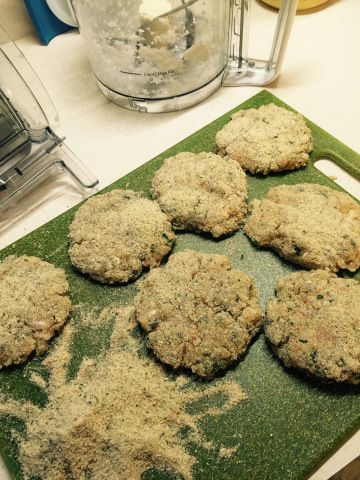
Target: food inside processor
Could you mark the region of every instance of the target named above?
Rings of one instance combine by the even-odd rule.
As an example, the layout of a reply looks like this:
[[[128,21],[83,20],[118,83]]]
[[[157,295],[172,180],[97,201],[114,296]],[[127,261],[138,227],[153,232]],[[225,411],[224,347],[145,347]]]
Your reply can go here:
[[[225,68],[227,61],[227,50],[229,7],[228,2],[216,3],[210,0],[127,0],[123,2],[124,6],[119,9],[117,0],[108,0],[100,5],[88,0],[75,0],[74,5],[82,34],[89,47],[90,60],[97,79],[101,84],[119,94],[147,99],[167,98],[185,94],[196,90],[216,78]]]

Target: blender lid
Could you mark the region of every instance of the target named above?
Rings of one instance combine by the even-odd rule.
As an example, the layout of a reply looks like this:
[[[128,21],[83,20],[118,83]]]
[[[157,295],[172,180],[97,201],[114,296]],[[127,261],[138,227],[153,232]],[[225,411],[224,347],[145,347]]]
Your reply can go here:
[[[57,127],[59,122],[57,113],[51,100],[41,82],[23,55],[0,25],[0,207],[3,208],[16,194],[24,194],[41,182],[53,177],[54,170],[66,172],[81,190],[82,196],[86,197],[93,193],[98,181],[92,174],[66,146],[63,138],[58,137],[53,129]]]

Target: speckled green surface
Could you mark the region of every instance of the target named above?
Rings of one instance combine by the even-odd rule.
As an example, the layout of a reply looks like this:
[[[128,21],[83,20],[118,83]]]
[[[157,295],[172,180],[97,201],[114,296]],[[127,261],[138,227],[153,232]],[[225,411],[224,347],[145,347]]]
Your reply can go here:
[[[249,397],[247,401],[215,418],[205,417],[202,424],[205,437],[220,447],[238,447],[236,455],[229,459],[220,459],[216,450],[209,452],[194,444],[188,447],[198,460],[194,470],[194,478],[208,480],[281,480],[306,479],[360,424],[360,389],[320,385],[284,368],[273,355],[261,334],[252,345],[246,358],[225,375],[236,380],[243,386]],[[123,287],[110,287],[99,285],[73,271],[67,256],[67,230],[77,206],[2,251],[0,258],[10,254],[25,254],[36,255],[64,268],[68,275],[74,304],[83,304],[89,308],[105,306],[114,303],[129,304],[136,292],[136,283]],[[269,251],[255,249],[240,230],[235,236],[216,242],[200,236],[179,233],[174,251],[189,248],[204,252],[214,252],[228,255],[234,266],[243,270],[254,278],[260,291],[262,307],[273,293],[274,285],[279,277],[295,268]],[[270,187],[284,183],[291,184],[305,182],[319,183],[342,190],[312,166],[313,161],[324,155],[331,158],[360,179],[360,156],[312,123],[308,122],[314,137],[315,147],[309,166],[296,172],[265,177],[248,176],[250,199],[264,196]],[[107,188],[106,191],[116,187],[141,190],[148,196],[151,176],[160,166],[164,158],[182,151],[215,151],[215,134],[230,118],[230,112]],[[28,380],[32,371],[43,372],[42,359],[36,359],[24,367],[6,369],[0,372],[0,392],[6,392],[14,398],[30,400],[41,405],[46,404],[46,393]],[[17,447],[11,436],[11,430],[22,431],[23,425],[16,419],[2,416],[0,420],[0,450],[6,461],[14,479],[22,479],[21,470],[17,460]],[[78,331],[74,343],[72,365],[79,364],[83,355],[94,355],[106,345],[107,331],[94,336],[92,332]],[[235,109],[255,107],[272,102],[290,108],[268,92],[262,91]],[[163,472],[148,472],[143,476],[143,480],[174,478]],[[360,278],[358,273],[348,276]]]

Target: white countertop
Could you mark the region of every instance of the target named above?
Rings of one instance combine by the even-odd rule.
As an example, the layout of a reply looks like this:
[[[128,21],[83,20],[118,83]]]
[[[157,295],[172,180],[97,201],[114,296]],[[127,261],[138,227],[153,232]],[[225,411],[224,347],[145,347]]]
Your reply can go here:
[[[104,187],[160,153],[258,92],[262,88],[248,87],[223,87],[206,101],[188,110],[169,114],[151,115],[128,111],[108,102],[98,89],[91,71],[80,36],[75,30],[54,39],[48,46],[42,46],[33,33],[18,39],[17,43],[41,79],[53,100],[60,117],[60,126],[56,133],[66,136],[66,144],[100,180],[100,188]],[[360,36],[359,32],[360,0],[332,0],[324,8],[296,17],[286,56],[283,73],[277,82],[267,88],[277,96],[353,149],[360,152]],[[27,211],[16,223],[1,231],[0,248],[4,247],[57,215],[80,200],[73,192],[68,192]],[[360,453],[360,432],[359,432],[312,476],[310,480],[326,480]],[[9,0],[0,0],[0,21],[8,29],[5,16],[9,9],[2,10],[2,5],[9,6]],[[352,193],[360,195],[360,189],[355,182]],[[0,467],[0,480],[6,479]],[[270,10],[266,9],[266,15],[271,15]]]

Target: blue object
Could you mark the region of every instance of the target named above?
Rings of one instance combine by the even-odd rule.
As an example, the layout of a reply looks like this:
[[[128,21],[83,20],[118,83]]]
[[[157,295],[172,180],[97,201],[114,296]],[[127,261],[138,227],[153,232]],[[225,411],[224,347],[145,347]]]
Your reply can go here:
[[[71,29],[72,27],[62,22],[52,13],[45,0],[24,0],[26,6],[40,40],[44,45],[48,45],[52,38]]]

